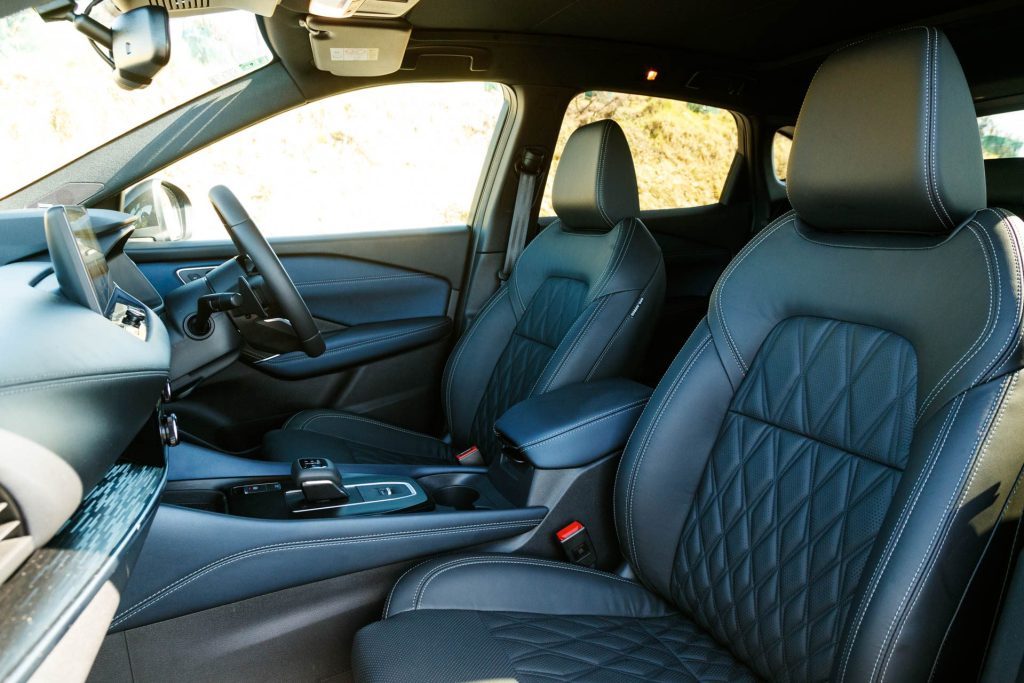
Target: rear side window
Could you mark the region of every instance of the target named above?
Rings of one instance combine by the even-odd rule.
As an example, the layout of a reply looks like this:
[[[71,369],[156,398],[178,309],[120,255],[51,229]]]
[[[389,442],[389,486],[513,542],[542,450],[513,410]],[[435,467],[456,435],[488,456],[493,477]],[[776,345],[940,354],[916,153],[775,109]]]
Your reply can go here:
[[[1024,111],[1015,111],[1001,114],[979,117],[978,121],[984,158],[1019,158],[1024,157]]]
[[[787,178],[788,165],[792,144],[792,132],[783,132],[781,129],[774,134],[772,148],[772,161],[774,174],[777,180],[784,183]]]
[[[677,100],[601,91],[579,93],[569,104],[559,133],[542,203],[541,215],[554,215],[551,197],[553,181],[562,151],[571,133],[581,126],[601,119],[613,119],[621,126],[630,145],[636,170],[641,210],[650,210],[701,206],[717,203],[738,148],[738,132],[734,116],[726,110]]]

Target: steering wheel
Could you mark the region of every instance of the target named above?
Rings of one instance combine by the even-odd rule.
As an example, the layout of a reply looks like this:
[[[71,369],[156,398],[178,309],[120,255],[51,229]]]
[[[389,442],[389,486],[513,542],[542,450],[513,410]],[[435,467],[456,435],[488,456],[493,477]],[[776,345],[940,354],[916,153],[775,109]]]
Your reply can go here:
[[[289,321],[301,348],[309,357],[316,357],[322,354],[326,348],[323,338],[308,308],[278,257],[237,198],[226,186],[218,185],[209,190],[209,198],[217,214],[241,256],[249,258],[265,281],[271,297],[281,310],[283,317]]]

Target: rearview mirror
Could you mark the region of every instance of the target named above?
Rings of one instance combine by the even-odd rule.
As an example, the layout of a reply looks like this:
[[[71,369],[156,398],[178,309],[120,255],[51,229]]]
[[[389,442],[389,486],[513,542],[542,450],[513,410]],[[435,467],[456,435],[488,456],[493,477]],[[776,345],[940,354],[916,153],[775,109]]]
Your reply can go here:
[[[190,228],[187,222],[192,205],[184,192],[173,184],[155,179],[150,179],[137,184],[122,193],[119,210],[137,217],[136,227],[130,239],[159,242],[181,241],[190,238]]]
[[[126,89],[134,89],[146,87],[151,83],[153,78],[169,61],[170,53],[169,15],[165,8],[157,6],[143,6],[119,15],[114,21],[111,28],[112,36],[111,50],[115,69],[115,79],[120,86]]]
[[[163,6],[142,6],[119,15],[115,18],[111,27],[107,28],[89,16],[90,4],[81,14],[77,13],[75,0],[47,0],[34,8],[40,16],[46,22],[67,21],[73,23],[76,29],[95,44],[110,50],[109,56],[99,50],[100,55],[114,71],[115,81],[126,90],[148,87],[156,73],[169,62],[170,54],[169,13]]]

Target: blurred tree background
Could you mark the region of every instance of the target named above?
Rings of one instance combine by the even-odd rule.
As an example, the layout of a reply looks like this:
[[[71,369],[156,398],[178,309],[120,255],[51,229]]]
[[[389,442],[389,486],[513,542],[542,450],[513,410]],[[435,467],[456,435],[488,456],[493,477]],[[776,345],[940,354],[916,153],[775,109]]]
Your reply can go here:
[[[542,215],[553,215],[551,187],[561,153],[569,136],[579,127],[606,118],[614,119],[621,126],[630,145],[636,169],[641,208],[645,210],[706,205],[717,202],[737,149],[737,127],[732,114],[725,110],[675,100],[628,94],[595,91],[580,94],[570,102],[558,138],[542,206]]]

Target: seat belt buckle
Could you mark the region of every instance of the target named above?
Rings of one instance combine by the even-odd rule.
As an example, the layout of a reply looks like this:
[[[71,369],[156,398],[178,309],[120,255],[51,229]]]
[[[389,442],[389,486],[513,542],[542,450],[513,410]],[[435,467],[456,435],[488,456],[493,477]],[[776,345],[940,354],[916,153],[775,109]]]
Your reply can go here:
[[[462,465],[469,466],[483,466],[486,464],[477,446],[474,445],[462,452],[455,455],[456,460]]]
[[[567,557],[571,562],[592,568],[596,566],[597,560],[596,552],[585,526],[578,521],[574,521],[556,532],[556,537]]]

